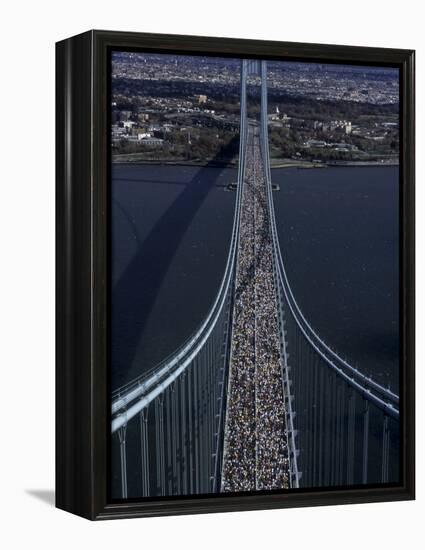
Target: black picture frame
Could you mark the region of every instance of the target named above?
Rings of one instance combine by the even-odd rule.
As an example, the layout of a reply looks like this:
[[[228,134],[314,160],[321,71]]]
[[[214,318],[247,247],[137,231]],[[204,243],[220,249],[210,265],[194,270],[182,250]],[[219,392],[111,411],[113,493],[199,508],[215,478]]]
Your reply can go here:
[[[405,500],[414,499],[415,490],[414,266],[414,181],[415,151],[414,50],[343,46],[192,36],[100,31],[93,30],[56,43],[56,406],[56,507],[92,520],[166,515]],[[108,99],[108,52],[112,49],[133,49],[155,52],[277,59],[399,66],[400,70],[400,139],[401,303],[402,307],[401,340],[401,430],[402,479],[399,486],[367,488],[356,487],[339,490],[306,490],[280,494],[223,495],[152,499],[115,503],[109,502],[107,485],[108,467],[109,390],[108,385],[108,252],[109,230],[108,187],[109,154]]]

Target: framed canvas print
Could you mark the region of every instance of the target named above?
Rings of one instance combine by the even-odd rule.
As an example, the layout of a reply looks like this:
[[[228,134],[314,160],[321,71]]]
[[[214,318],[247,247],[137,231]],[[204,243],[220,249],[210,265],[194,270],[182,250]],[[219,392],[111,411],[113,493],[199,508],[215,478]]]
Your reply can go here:
[[[414,495],[414,59],[413,51],[188,36],[91,31],[57,43],[57,444],[57,507],[91,519],[99,519],[411,499]]]

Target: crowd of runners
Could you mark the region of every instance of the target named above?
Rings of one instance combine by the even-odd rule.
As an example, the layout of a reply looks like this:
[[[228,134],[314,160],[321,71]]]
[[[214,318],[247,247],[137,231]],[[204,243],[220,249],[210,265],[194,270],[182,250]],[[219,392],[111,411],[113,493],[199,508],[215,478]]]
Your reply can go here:
[[[226,418],[222,481],[222,491],[245,491],[287,488],[289,470],[284,396],[283,392],[276,287],[273,269],[273,243],[271,234],[266,185],[258,135],[254,126],[250,126],[248,138],[244,186],[242,194],[239,244],[236,274],[229,381]]]

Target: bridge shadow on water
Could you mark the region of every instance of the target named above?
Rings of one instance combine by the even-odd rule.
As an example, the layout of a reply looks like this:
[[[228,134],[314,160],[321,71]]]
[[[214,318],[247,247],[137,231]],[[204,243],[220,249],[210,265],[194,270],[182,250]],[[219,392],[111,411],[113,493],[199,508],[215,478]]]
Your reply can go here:
[[[218,161],[223,158],[228,158],[239,142],[238,134],[227,145],[222,147],[214,158],[206,164],[204,168],[218,168],[218,170],[204,170],[200,168],[157,222],[144,240],[139,245],[135,255],[112,290],[111,303],[111,317],[112,343],[111,352],[112,374],[112,390],[126,381],[137,353],[138,346],[167,272],[177,251],[178,247],[196,214],[212,189],[217,186],[216,181],[222,172],[228,167],[224,165],[218,166]],[[136,287],[141,292],[133,292]]]
[[[182,181],[160,179],[162,180],[155,180],[151,178],[143,178],[121,177],[118,179],[122,182],[133,183],[147,183],[151,184],[153,183],[159,185],[171,185],[184,186],[187,184]],[[146,168],[152,168],[152,165],[146,164]],[[139,166],[138,164],[134,166]]]

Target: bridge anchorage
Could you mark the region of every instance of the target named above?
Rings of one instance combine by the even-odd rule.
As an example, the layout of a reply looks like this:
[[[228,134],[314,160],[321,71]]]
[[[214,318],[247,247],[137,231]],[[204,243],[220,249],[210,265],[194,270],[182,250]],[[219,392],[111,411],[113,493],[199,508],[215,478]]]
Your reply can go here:
[[[163,496],[324,487],[384,483],[398,480],[399,397],[351,365],[326,344],[303,315],[289,284],[275,222],[268,141],[266,61],[242,60],[241,65],[241,105],[239,163],[233,226],[225,272],[213,305],[196,332],[171,355],[150,371],[114,391],[112,397],[112,440],[119,456],[120,491],[115,498]],[[258,122],[247,119],[247,78],[255,75],[261,86],[261,114]]]

